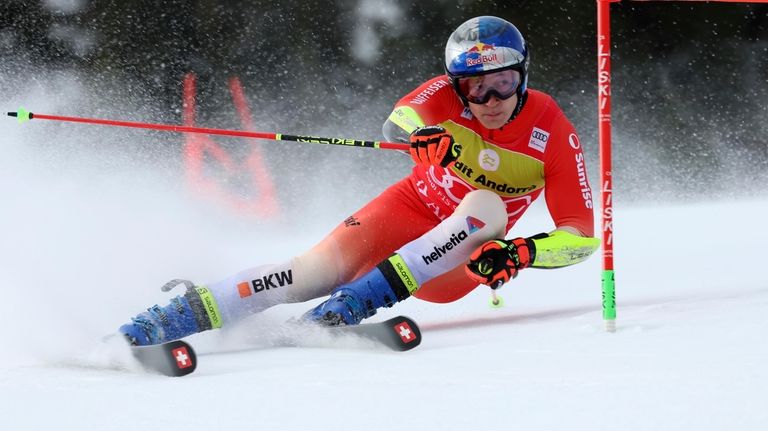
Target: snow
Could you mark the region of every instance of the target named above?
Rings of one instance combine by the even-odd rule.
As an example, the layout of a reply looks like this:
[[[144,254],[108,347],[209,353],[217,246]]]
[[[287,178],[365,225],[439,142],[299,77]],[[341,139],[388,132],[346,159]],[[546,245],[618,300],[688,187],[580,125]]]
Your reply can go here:
[[[44,203],[38,199],[47,179],[42,179],[33,189],[3,196],[13,201],[3,212],[28,216],[28,224],[2,222],[8,239],[2,247],[4,308],[1,335],[5,342],[0,367],[0,409],[6,429],[35,430],[52,428],[120,430],[153,429],[476,429],[567,429],[680,430],[761,429],[767,421],[768,380],[766,343],[768,290],[761,271],[768,234],[761,230],[768,201],[760,199],[658,207],[616,208],[616,245],[618,332],[603,332],[600,308],[600,260],[596,257],[579,266],[555,271],[527,271],[501,291],[507,306],[498,310],[488,307],[488,290],[480,289],[455,304],[437,305],[411,300],[378,315],[382,319],[395,313],[409,314],[422,324],[424,340],[420,348],[402,354],[366,348],[270,347],[231,352],[265,326],[302,312],[307,305],[279,306],[231,331],[205,334],[190,339],[200,350],[199,367],[195,374],[178,380],[139,372],[114,345],[102,345],[98,339],[149,302],[165,298],[149,292],[148,283],[177,275],[159,267],[190,268],[199,257],[193,252],[185,265],[185,247],[149,250],[136,234],[182,236],[188,231],[207,232],[208,238],[194,241],[226,241],[232,257],[251,249],[250,235],[237,239],[244,226],[212,227],[206,219],[148,210],[158,198],[146,190],[122,193],[121,201],[136,212],[130,216],[112,207],[114,201],[87,196],[75,199],[84,184],[63,185]],[[544,211],[537,206],[520,231],[535,230]],[[262,248],[241,261],[264,261],[276,252]],[[114,217],[127,229],[113,232]],[[223,268],[226,257],[208,266]],[[132,219],[143,226],[129,226]]]
[[[206,283],[254,264],[282,260],[311,245],[347,214],[337,208],[313,209],[312,226],[269,226],[240,219],[213,208],[149,165],[108,162],[119,156],[100,152],[100,147],[79,150],[71,141],[112,140],[116,146],[145,135],[30,122],[22,126],[6,119],[0,123],[5,155],[0,160],[0,227],[0,281],[3,310],[0,314],[0,417],[6,430],[78,429],[109,430],[173,429],[388,430],[401,429],[682,430],[763,429],[768,421],[767,320],[768,286],[762,272],[768,233],[764,228],[768,199],[764,196],[683,204],[615,205],[617,333],[605,333],[600,315],[600,256],[574,267],[551,271],[528,270],[500,291],[507,305],[500,309],[489,308],[489,290],[480,288],[459,302],[437,306],[411,299],[374,317],[378,320],[405,313],[421,323],[423,344],[408,353],[392,353],[347,340],[342,347],[270,347],[270,331],[276,324],[305,311],[311,304],[279,305],[233,329],[190,337],[200,354],[198,371],[187,377],[175,379],[143,373],[128,359],[124,347],[100,339],[143,308],[169,298],[158,289],[169,279],[181,276]],[[522,235],[548,230],[550,221],[539,202],[516,228]],[[29,96],[43,112],[49,107]]]

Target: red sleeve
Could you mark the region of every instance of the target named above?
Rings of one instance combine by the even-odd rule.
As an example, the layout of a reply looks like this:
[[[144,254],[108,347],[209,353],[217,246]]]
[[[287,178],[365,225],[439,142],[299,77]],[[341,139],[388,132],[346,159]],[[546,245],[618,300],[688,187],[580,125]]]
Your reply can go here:
[[[452,117],[458,109],[459,114],[463,109],[463,105],[453,89],[447,76],[443,75],[431,79],[418,87],[399,100],[395,106],[395,110],[402,107],[409,107],[415,111],[421,119],[425,125],[434,125],[439,124]]]
[[[550,213],[556,227],[569,226],[577,229],[585,236],[594,236],[594,219],[592,193],[587,176],[587,171],[579,137],[573,126],[562,113],[555,121],[552,134],[544,156],[545,198]]]

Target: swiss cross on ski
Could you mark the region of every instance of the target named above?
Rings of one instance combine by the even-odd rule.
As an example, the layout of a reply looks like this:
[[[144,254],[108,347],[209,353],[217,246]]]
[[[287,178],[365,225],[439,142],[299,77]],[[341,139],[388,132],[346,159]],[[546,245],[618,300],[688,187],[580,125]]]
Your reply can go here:
[[[411,319],[405,316],[398,316],[382,322],[362,323],[364,324],[332,327],[326,327],[326,329],[336,336],[355,335],[372,340],[381,345],[395,351],[408,351],[418,346],[421,341],[421,334],[417,323]]]
[[[193,362],[185,346],[172,350],[172,354],[176,361],[178,368],[181,369],[187,368],[192,366]]]
[[[401,339],[404,343],[409,343],[415,341],[417,338],[414,333],[407,321],[404,321],[399,323],[394,326],[395,330],[399,335]]]
[[[196,369],[196,354],[193,348],[188,344],[182,340],[176,340],[167,343],[143,346],[130,346],[133,355],[144,368],[150,371],[162,374],[167,376],[178,377],[190,374]]]
[[[397,316],[379,324],[383,332],[379,338],[380,342],[397,351],[406,351],[414,348],[421,343],[421,333],[416,322],[405,316]],[[362,335],[366,335],[371,336],[375,329],[374,324],[358,325],[359,329],[355,329]]]

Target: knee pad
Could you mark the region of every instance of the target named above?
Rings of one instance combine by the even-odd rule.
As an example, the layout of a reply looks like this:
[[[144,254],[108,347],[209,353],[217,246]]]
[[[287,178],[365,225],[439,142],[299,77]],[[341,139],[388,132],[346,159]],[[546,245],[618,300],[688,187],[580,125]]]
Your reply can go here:
[[[507,219],[506,208],[500,197],[493,192],[482,190],[478,190],[469,193],[462,201],[454,213],[428,232],[400,248],[397,252],[411,271],[419,286],[437,276],[447,272],[466,262],[469,256],[475,249],[488,240],[504,237]]]
[[[506,235],[506,226],[508,219],[506,206],[500,197],[495,193],[488,190],[476,190],[467,194],[457,207],[452,216],[472,217],[482,221],[488,228],[483,233],[488,235],[485,241],[493,239],[502,238]]]

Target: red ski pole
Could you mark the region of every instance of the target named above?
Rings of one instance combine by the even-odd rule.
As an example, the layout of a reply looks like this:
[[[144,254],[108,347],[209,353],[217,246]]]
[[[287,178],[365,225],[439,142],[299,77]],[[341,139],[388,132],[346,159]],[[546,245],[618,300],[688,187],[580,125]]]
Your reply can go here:
[[[195,127],[178,125],[160,124],[102,119],[41,114],[35,114],[20,108],[18,112],[7,112],[8,116],[17,118],[20,123],[34,119],[40,119],[58,121],[144,129],[184,133],[193,133],[263,139],[279,141],[291,141],[305,143],[348,146],[400,150],[408,150],[410,144],[340,138],[329,138],[310,136],[260,132],[212,128]]]

